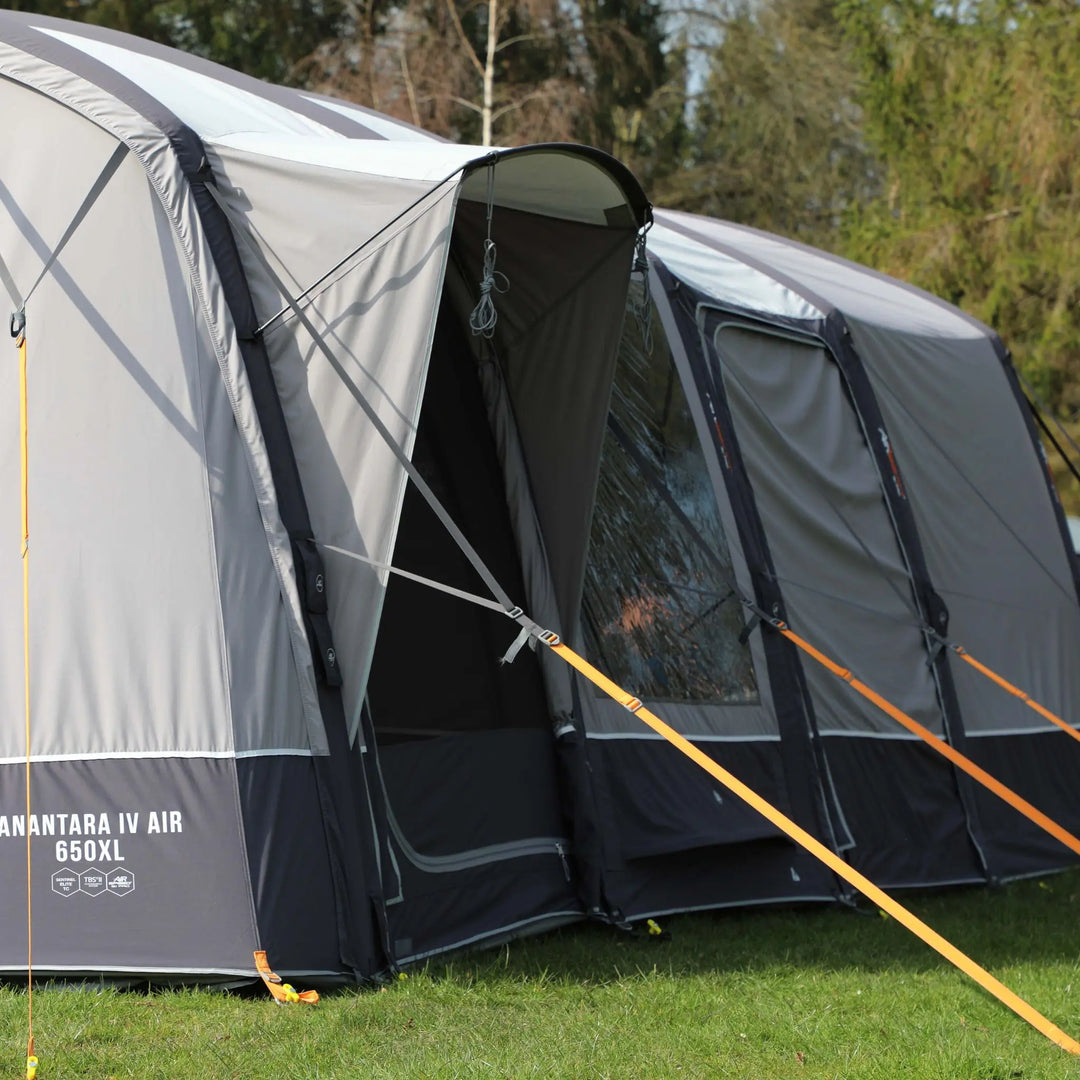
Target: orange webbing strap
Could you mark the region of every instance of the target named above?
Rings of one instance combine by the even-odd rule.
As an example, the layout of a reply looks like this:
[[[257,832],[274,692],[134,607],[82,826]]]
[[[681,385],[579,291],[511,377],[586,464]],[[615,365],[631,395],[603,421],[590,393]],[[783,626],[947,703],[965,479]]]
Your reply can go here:
[[[1072,1054],[1080,1054],[1080,1045],[1044,1017],[1027,1003],[821,843],[648,710],[642,704],[565,645],[552,633],[539,638],[564,660],[611,697],[630,711],[836,874],[861,892],[876,905],[933,948],[1049,1039]]]
[[[21,311],[12,316],[11,328],[18,351],[20,411],[21,503],[21,557],[23,573],[23,613],[24,667],[26,822],[31,821],[31,729],[29,587],[28,434],[27,351],[24,315]],[[32,882],[31,829],[26,829],[26,845],[27,947],[28,1035],[26,1073],[27,1080],[34,1080],[38,1069],[33,1029],[32,924]]]
[[[933,748],[962,770],[1075,853],[1080,854],[1080,840],[957,750],[852,675],[850,671],[837,664],[792,631],[783,622],[772,623],[780,633],[832,673],[846,682],[856,691]]]
[[[274,973],[269,964],[264,950],[256,950],[254,954],[256,968],[264,983],[276,1002],[280,1004],[302,1003],[315,1004],[320,1000],[317,992],[313,990],[298,992],[288,983],[284,983],[280,977]]]
[[[977,660],[959,645],[951,645],[950,648],[963,660],[992,681],[1012,695],[1018,698],[1026,705],[1065,731],[1076,740],[1080,742],[1080,732],[1061,718],[1035,701],[1023,691],[1000,675]]]

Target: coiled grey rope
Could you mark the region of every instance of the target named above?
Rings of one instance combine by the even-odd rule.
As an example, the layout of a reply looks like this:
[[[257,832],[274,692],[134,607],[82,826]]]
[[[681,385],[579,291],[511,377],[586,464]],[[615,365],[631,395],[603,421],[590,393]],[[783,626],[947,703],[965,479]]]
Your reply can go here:
[[[497,247],[491,237],[494,197],[494,162],[488,165],[486,209],[487,233],[484,241],[482,278],[479,283],[480,298],[469,316],[469,325],[474,335],[481,336],[489,340],[493,337],[498,318],[492,294],[509,292],[510,284],[506,275],[496,270]]]
[[[509,281],[505,274],[495,269],[497,251],[496,245],[489,237],[484,242],[483,275],[479,283],[480,299],[469,316],[469,324],[473,333],[489,339],[493,337],[498,318],[491,293],[506,293],[509,289]]]

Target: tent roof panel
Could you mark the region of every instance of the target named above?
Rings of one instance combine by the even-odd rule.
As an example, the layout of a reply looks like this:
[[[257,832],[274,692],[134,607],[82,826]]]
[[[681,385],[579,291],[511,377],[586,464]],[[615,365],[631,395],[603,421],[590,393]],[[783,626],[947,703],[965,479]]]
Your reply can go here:
[[[301,97],[318,105],[361,123],[378,135],[392,140],[414,142],[441,143],[447,140],[412,125],[363,107],[354,103],[322,95],[307,93],[300,93]]]
[[[649,250],[660,257],[666,267],[680,279],[706,295],[722,302],[769,314],[804,320],[822,320],[826,315],[805,298],[765,273],[747,266],[745,262],[716,248],[664,226],[663,219],[668,213],[662,211],[648,237]]]
[[[330,109],[319,95],[301,95],[297,90],[268,83],[193,54],[184,52],[156,42],[85,22],[76,22],[38,14],[4,11],[0,13],[3,22],[30,30],[37,34],[52,32],[54,39],[68,44],[70,38],[110,45],[132,55],[151,58],[217,83],[232,87],[306,117],[346,137],[376,139],[384,137],[365,123],[364,110],[349,112]]]
[[[309,136],[244,132],[206,141],[212,146],[310,166],[368,175],[437,184],[458,172],[476,169],[462,184],[462,198],[483,202],[486,197],[486,162],[493,157],[500,163],[495,175],[495,202],[499,206],[600,225],[630,225],[625,207],[636,211],[640,190],[625,191],[611,170],[573,146],[553,146],[502,150],[440,142],[402,142],[315,138]],[[614,211],[623,211],[616,220],[611,216]]]
[[[137,52],[112,43],[41,26],[43,32],[99,60],[144,89],[200,135],[211,137],[241,131],[341,137],[327,127],[263,97],[164,59]]]
[[[408,180],[439,181],[489,153],[483,148],[453,144],[329,139],[300,134],[255,132],[248,131],[206,138],[207,145],[221,149],[230,149],[287,162],[367,175]]]
[[[991,332],[976,320],[941,299],[907,284],[841,258],[777,236],[715,219],[671,211],[658,212],[658,219],[693,233],[705,246],[722,248],[729,256],[744,257],[760,268],[770,270],[779,278],[798,283],[806,299],[831,306],[868,324],[919,335],[966,339],[988,336]]]

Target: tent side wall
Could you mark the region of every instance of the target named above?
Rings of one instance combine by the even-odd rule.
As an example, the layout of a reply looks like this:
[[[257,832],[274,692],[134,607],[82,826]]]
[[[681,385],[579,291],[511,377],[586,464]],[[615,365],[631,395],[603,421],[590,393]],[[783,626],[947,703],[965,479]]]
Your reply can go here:
[[[730,593],[736,583],[745,596],[766,583],[757,601],[772,604],[772,580],[750,571],[764,553],[726,405],[702,350],[692,306],[685,308],[685,291],[661,266],[652,276],[656,299],[650,351],[631,308],[625,325],[593,526],[583,614],[586,652],[698,745],[816,833],[839,843],[816,768],[790,648],[781,639],[753,633],[739,641],[747,617]],[[603,852],[603,891],[614,918],[638,918],[667,911],[759,902],[832,899],[836,892],[831,876],[621,709],[581,685],[579,693]]]
[[[749,503],[763,519],[762,542],[769,561],[757,573],[777,595],[793,627],[878,689],[886,689],[933,730],[943,730],[941,689],[927,668],[928,652],[914,613],[920,595],[911,564],[912,528],[906,528],[903,548],[898,547],[897,518],[886,497],[885,479],[850,384],[854,356],[837,365],[829,340],[828,305],[790,274],[780,273],[727,241],[697,232],[704,224],[679,216],[677,231],[663,230],[661,250],[694,284],[681,284],[687,327],[699,334],[716,367],[716,394],[734,414],[726,440],[744,455]],[[808,718],[823,786],[833,802],[834,837],[843,845],[855,841],[852,855],[875,879],[895,885],[984,879],[984,869],[972,836],[970,807],[960,800],[955,773],[812,661],[794,660],[809,690],[812,709]],[[822,409],[836,415],[826,435],[812,431]],[[928,829],[942,842],[929,846],[915,839]],[[802,406],[826,395],[810,410]]]
[[[936,674],[938,702],[950,741],[1067,823],[1074,819],[1067,774],[1072,742],[949,653],[934,649],[933,624],[1029,691],[1068,714],[1073,700],[1076,605],[1074,567],[1038,448],[999,343],[984,327],[938,299],[833,256],[739,226],[664,212],[658,219],[674,231],[673,254],[694,285],[723,305],[779,326],[805,320],[798,298],[820,312],[817,331],[841,367],[904,552],[911,593],[897,592],[913,626],[924,628],[924,651]],[[965,820],[974,859],[960,859],[978,878],[1053,869],[1070,861],[1063,851],[970,781],[939,767],[938,797],[952,803]],[[829,727],[819,708],[818,720],[849,822],[867,821],[857,807],[880,804],[882,787],[864,778],[904,774],[890,817],[917,812],[935,767],[928,749],[913,744],[907,749]],[[840,637],[834,657],[878,690],[888,685],[889,671]],[[865,552],[856,560],[881,582],[889,560]],[[870,864],[871,875],[903,885],[886,863]],[[755,272],[773,279],[773,290],[745,285]],[[905,837],[899,829],[896,841],[917,853],[922,833]],[[1003,630],[1003,611],[1024,633],[1013,636]],[[728,263],[746,268],[742,281],[725,269]],[[710,256],[726,256],[713,274]]]
[[[919,624],[912,573],[904,556],[846,374],[822,339],[779,328],[760,328],[724,312],[704,315],[704,328],[721,366],[739,445],[744,453],[784,600],[784,617],[797,632],[933,732],[946,729],[941,699]],[[983,880],[983,867],[973,845],[965,806],[958,799],[953,769],[818,663],[803,661],[820,739],[855,846],[849,857],[875,880],[892,886]],[[932,837],[932,843],[915,843],[915,836]]]
[[[29,374],[30,630],[35,960],[40,971],[143,971],[232,975],[249,970],[257,938],[238,801],[235,747],[257,711],[277,697],[272,721],[285,726],[299,701],[287,632],[280,619],[267,619],[257,639],[247,638],[225,599],[239,586],[263,601],[278,599],[270,562],[244,553],[263,530],[252,498],[234,504],[228,484],[251,486],[219,374],[168,219],[139,159],[127,154],[26,306]],[[12,81],[0,81],[0,103],[12,138],[27,146],[44,137],[66,149],[66,168],[43,171],[34,154],[11,155],[0,178],[0,249],[21,292],[27,292],[117,145],[116,139],[73,111]],[[4,910],[9,914],[0,966],[10,971],[25,966],[25,811],[20,562],[4,559],[3,594],[11,599],[0,622],[4,728],[0,821]],[[0,485],[12,552],[18,549],[20,496],[17,364],[4,364],[6,416]]]
[[[125,561],[123,579],[110,589],[108,574],[94,580],[109,596],[109,610],[94,628],[102,652],[126,619],[138,640],[116,685],[121,699],[137,703],[127,679],[150,695],[137,722],[153,745],[123,745],[103,758],[139,761],[150,779],[94,780],[97,736],[68,738],[64,753],[112,815],[128,810],[104,797],[152,788],[155,799],[122,827],[159,832],[161,810],[168,811],[175,860],[169,874],[134,868],[127,913],[101,924],[101,934],[84,934],[83,968],[152,971],[251,973],[262,920],[269,931],[263,944],[286,951],[298,936],[309,962],[331,971],[373,970],[381,961],[358,859],[333,833],[332,822],[351,793],[346,776],[327,776],[326,683],[317,691],[302,599],[286,529],[309,536],[283,477],[281,445],[267,447],[267,382],[259,394],[257,346],[239,342],[233,317],[250,330],[250,300],[228,252],[232,238],[204,186],[199,138],[139,88],[100,62],[5,17],[0,18],[0,35],[19,44],[4,48],[5,75],[59,101],[34,138],[63,120],[95,132],[112,148],[120,138],[133,150],[40,288],[41,300],[66,274],[81,241],[94,239],[94,221],[103,230],[73,301],[78,315],[62,344],[65,355],[101,356],[138,389],[126,413],[117,394],[116,420],[153,444],[125,447],[121,465],[140,461],[154,484],[141,505],[127,504],[125,526],[142,521],[154,533],[136,544],[138,529],[111,550],[115,562]],[[187,529],[200,525],[200,539],[184,544],[183,553],[205,551],[215,594],[210,610],[192,611],[197,574],[178,569],[161,547],[160,530],[182,507],[167,477],[183,473],[161,456],[166,446],[138,416],[149,408],[185,440],[184,452],[198,467],[201,512],[183,517]],[[171,670],[184,630],[201,634],[192,656],[212,654],[213,673],[184,677],[185,692],[169,696],[150,676]],[[287,790],[305,809],[317,805],[318,839],[297,836],[295,814],[276,832],[266,826],[280,800],[281,766],[295,759]],[[317,923],[286,925],[269,913],[303,909],[313,881],[336,881],[334,904]],[[177,260],[169,286],[155,293],[137,251],[115,241],[118,230],[130,246],[149,237],[158,257]],[[71,918],[87,891],[76,868],[75,885],[52,888],[42,860],[44,879],[34,891],[48,903],[67,902],[64,924],[75,933],[81,922]],[[139,489],[102,470],[81,493],[87,501],[103,481],[111,485],[93,509],[101,519]],[[90,167],[68,200],[68,217],[41,230],[46,253],[93,182],[101,161]],[[143,189],[105,217],[108,195],[129,168]],[[224,706],[175,709],[198,687],[222,687]],[[155,640],[168,630],[169,662],[140,666],[143,641]],[[79,668],[87,678],[118,677],[117,658],[96,657]],[[189,336],[178,354],[164,351],[160,339],[174,324]],[[280,871],[302,841],[307,881]],[[102,714],[89,725],[91,733],[123,733],[115,715]],[[180,904],[169,941],[161,941],[162,910]],[[155,930],[138,937],[134,909],[143,904]],[[109,302],[87,308],[90,281],[107,290]],[[143,953],[125,953],[109,933],[139,940]],[[152,579],[133,589],[132,568],[153,566]],[[149,324],[149,341],[126,340],[140,318]],[[159,608],[153,601],[171,588],[182,595]],[[89,429],[88,447],[103,443],[101,425]],[[141,200],[154,209],[140,220],[133,213]],[[97,384],[85,395],[85,404],[101,403]],[[111,700],[91,686],[86,703]],[[192,380],[184,395],[172,384],[178,376]],[[46,595],[64,595],[59,574]],[[104,897],[86,912],[105,914]],[[54,685],[73,687],[67,670]],[[40,731],[49,715],[36,704]],[[39,761],[32,771],[46,773],[54,766]],[[58,787],[50,806],[65,805]],[[35,484],[39,501],[50,484]],[[26,312],[33,323],[37,295]],[[86,648],[67,650],[68,662]]]
[[[1001,346],[980,326],[949,339],[878,328],[852,319],[852,340],[865,361],[891,432],[925,544],[929,567],[949,611],[949,638],[1068,722],[1080,715],[1080,673],[1073,659],[1080,650],[1080,617],[1071,557],[1047,483],[1045,461],[1025,419]],[[1080,827],[1071,759],[1079,749],[1070,738],[954,656],[949,655],[967,734],[967,752],[989,771],[1072,831]],[[978,800],[990,847],[991,870],[999,877],[1046,871],[1075,861],[1061,846],[987,793]],[[973,426],[954,403],[964,401],[982,420]]]

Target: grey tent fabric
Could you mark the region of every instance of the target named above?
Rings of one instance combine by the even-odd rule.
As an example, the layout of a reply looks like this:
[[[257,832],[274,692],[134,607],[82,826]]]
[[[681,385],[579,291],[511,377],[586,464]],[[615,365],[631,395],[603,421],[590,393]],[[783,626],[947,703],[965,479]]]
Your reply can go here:
[[[365,896],[382,897],[388,822],[415,818],[387,805],[367,762],[376,749],[361,714],[387,580],[368,565],[334,556],[329,547],[392,558],[406,475],[303,328],[313,326],[408,454],[416,431],[459,197],[483,197],[469,170],[497,162],[488,152],[425,141],[405,148],[342,111],[117,34],[7,12],[0,16],[0,95],[12,135],[27,148],[0,169],[3,263],[23,291],[48,267],[26,310],[30,363],[32,775],[43,818],[20,815],[21,723],[4,725],[0,858],[15,863],[28,827],[33,836],[40,969],[253,975],[252,949],[265,946],[285,970],[339,977],[369,975],[427,945],[412,927],[396,928],[396,946]],[[519,260],[518,297],[535,296],[534,320],[558,300],[555,276],[601,252],[628,252],[648,205],[623,167],[592,151],[553,147],[497,172],[496,202],[525,223],[503,237],[507,263]],[[499,881],[534,881],[533,893],[442,919],[446,945],[579,913],[558,841],[555,774],[531,789],[544,814],[507,817]],[[599,338],[561,344],[534,326],[533,339],[577,364],[584,353],[615,349],[627,278],[616,254],[581,294]],[[20,607],[10,604],[0,622],[3,705],[9,717],[22,715]],[[567,223],[566,244],[543,286],[524,255],[532,219]],[[0,488],[9,507],[19,506],[19,430],[5,418]],[[83,221],[72,219],[119,144],[133,150],[102,183]],[[305,325],[287,315],[255,334],[286,303],[277,278],[306,305]],[[115,907],[96,935],[84,928],[99,892]],[[498,744],[524,762],[537,759],[532,737]],[[41,146],[65,144],[67,168],[45,169]],[[7,934],[0,968],[19,968],[19,936]],[[312,926],[297,915],[314,887],[321,915]],[[20,594],[18,564],[6,564],[7,596]],[[351,251],[336,273],[309,296],[304,290]],[[230,211],[226,218],[203,185],[213,184]],[[50,267],[50,253],[69,227],[72,237]],[[418,611],[417,638],[433,630]],[[601,379],[594,414],[606,408]],[[590,467],[579,478],[588,501]]]
[[[664,284],[668,333],[679,332],[697,361],[697,391],[712,401],[718,452],[726,466],[717,499],[757,518],[757,544],[736,549],[757,566],[752,589],[816,646],[1063,822],[1075,822],[1077,808],[1057,755],[1070,755],[1069,739],[941,647],[955,640],[1074,723],[1079,700],[1071,657],[1078,618],[1075,571],[1051,486],[1002,348],[992,332],[936,298],[821,252],[737,225],[663,211],[649,238]],[[855,840],[850,856],[880,880],[897,885],[978,880],[1067,865],[1071,858],[949,769],[903,730],[806,657],[787,656],[804,693],[804,719],[817,746],[816,773],[832,825]],[[936,838],[919,855],[912,841],[919,834]],[[771,679],[783,678],[774,649]]]
[[[29,357],[31,820],[25,820],[21,604],[0,613],[0,926],[0,971],[25,969],[24,845],[31,834],[38,971],[253,979],[256,948],[289,977],[337,982],[370,978],[426,956],[588,917],[619,923],[671,910],[846,898],[833,877],[543,649],[509,649],[519,626],[460,595],[493,590],[600,661],[695,743],[883,885],[988,881],[1061,868],[1071,859],[796,651],[755,613],[781,619],[1074,830],[1080,823],[1066,738],[975,674],[941,643],[955,639],[1074,722],[1080,689],[1073,659],[1080,636],[1077,567],[1005,352],[991,332],[938,299],[817,251],[732,224],[661,211],[648,237],[653,347],[646,345],[644,278],[632,258],[652,208],[626,167],[590,147],[464,148],[349,103],[263,83],[146,41],[42,16],[0,11],[0,104],[13,153],[0,162],[0,256],[14,305],[42,278],[24,308]],[[20,430],[12,408],[0,414],[0,497],[13,551],[19,526]],[[490,336],[470,333],[490,227],[500,277]],[[20,566],[0,564],[4,596],[21,595]],[[17,401],[15,365],[4,366],[4,402]]]

